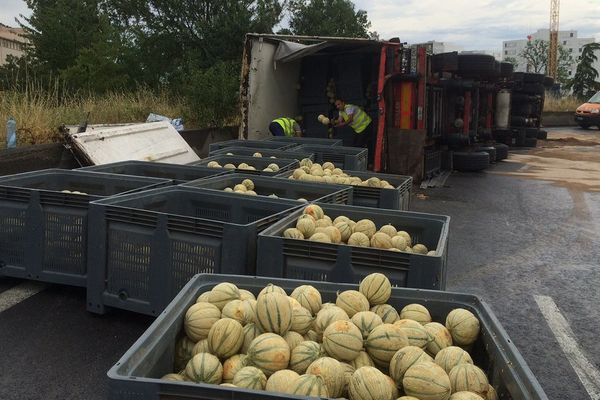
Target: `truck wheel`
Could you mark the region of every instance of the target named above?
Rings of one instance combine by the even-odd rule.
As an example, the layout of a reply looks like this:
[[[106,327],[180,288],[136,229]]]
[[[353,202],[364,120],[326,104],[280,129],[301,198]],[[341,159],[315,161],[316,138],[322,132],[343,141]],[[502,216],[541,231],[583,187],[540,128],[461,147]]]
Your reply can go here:
[[[475,54],[460,54],[458,57],[458,72],[464,74],[470,75],[489,74],[496,72],[496,62],[494,57],[489,55]]]
[[[537,145],[537,138],[532,138],[526,137],[524,143],[524,147],[536,147]]]
[[[538,83],[524,83],[519,91],[520,92],[525,94],[536,95],[544,95],[545,93],[545,88],[542,84]]]
[[[489,157],[489,162],[491,163],[495,163],[497,159],[497,157],[496,148],[492,146],[482,146],[477,149],[477,152],[484,152],[488,153]]]
[[[539,130],[537,135],[537,139],[540,140],[547,140],[547,131],[543,130]]]
[[[506,62],[501,62],[500,65],[500,73],[502,77],[510,78],[513,73],[514,69],[514,67],[512,63]]]
[[[525,126],[527,122],[525,117],[524,117],[517,115],[511,115],[511,125],[515,127],[521,127]]]
[[[526,138],[537,138],[539,132],[538,128],[526,128],[525,131]]]
[[[499,143],[495,143],[494,146],[496,150],[496,162],[506,159],[508,156],[509,151],[509,147],[505,144]]]
[[[455,170],[467,172],[471,172],[480,171],[485,169],[489,166],[490,162],[490,158],[488,152],[453,152],[453,165]]]

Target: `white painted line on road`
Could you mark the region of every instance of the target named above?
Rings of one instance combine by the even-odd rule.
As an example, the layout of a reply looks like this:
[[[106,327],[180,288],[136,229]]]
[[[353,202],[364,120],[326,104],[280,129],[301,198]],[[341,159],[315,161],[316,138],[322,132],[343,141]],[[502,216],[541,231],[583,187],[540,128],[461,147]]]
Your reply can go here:
[[[580,380],[583,386],[592,400],[600,400],[600,371],[588,360],[578,344],[574,334],[571,328],[551,297],[535,295],[534,297],[541,311],[564,353]]]
[[[1,293],[0,294],[0,313],[8,309],[34,295],[44,290],[48,286],[42,283],[36,282],[24,282],[16,286]]]

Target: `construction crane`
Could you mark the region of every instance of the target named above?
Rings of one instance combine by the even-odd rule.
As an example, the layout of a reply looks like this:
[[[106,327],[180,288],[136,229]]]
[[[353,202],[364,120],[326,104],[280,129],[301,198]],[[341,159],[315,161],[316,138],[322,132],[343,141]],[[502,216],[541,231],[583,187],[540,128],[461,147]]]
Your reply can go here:
[[[555,79],[557,78],[558,64],[558,42],[559,24],[560,4],[560,0],[550,0],[550,37],[549,35],[550,42],[549,46],[548,69],[548,74]]]

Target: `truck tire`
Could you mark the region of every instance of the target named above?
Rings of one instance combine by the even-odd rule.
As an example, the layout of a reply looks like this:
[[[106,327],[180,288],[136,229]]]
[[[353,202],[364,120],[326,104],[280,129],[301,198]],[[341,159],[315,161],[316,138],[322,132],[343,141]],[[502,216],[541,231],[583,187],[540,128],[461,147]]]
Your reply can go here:
[[[531,138],[527,137],[526,139],[525,137],[524,145],[522,146],[527,147],[536,147],[537,145],[537,138]]]
[[[509,78],[513,75],[514,67],[512,63],[506,62],[501,62],[500,65],[500,73],[502,77]]]
[[[518,127],[525,127],[527,122],[525,117],[518,115],[511,115],[511,126]]]
[[[496,150],[496,162],[506,159],[508,156],[509,151],[509,147],[505,144],[500,143],[496,143],[494,146]]]
[[[489,162],[491,163],[495,163],[497,159],[497,155],[496,148],[493,146],[482,146],[477,149],[477,152],[484,152],[488,153],[489,157]]]
[[[514,73],[513,74],[513,80],[516,81],[520,81],[524,83],[543,83],[545,76],[544,74],[530,73],[520,72],[516,72]]]
[[[533,111],[533,107],[531,103],[516,103],[511,107],[511,111],[513,115],[525,117],[529,116],[532,112]]]
[[[458,57],[458,72],[465,75],[492,75],[496,70],[496,61],[493,56],[480,54],[460,54]]]
[[[544,95],[545,93],[545,88],[542,84],[538,83],[524,83],[518,92],[531,95]]]
[[[543,130],[539,130],[537,135],[537,139],[540,140],[547,140],[547,131]]]
[[[539,131],[539,129],[537,128],[526,128],[525,131],[525,137],[528,138],[535,138],[537,139]]]
[[[466,172],[474,172],[483,170],[489,167],[490,162],[490,158],[488,152],[453,152],[453,165],[455,170]]]
[[[551,88],[554,84],[554,78],[553,78],[550,76],[545,76],[542,83],[543,83],[543,86],[547,88]]]

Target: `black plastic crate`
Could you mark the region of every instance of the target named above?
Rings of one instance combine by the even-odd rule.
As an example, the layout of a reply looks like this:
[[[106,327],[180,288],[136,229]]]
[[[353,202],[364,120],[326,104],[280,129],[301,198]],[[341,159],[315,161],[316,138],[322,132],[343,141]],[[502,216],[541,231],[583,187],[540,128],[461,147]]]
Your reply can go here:
[[[252,148],[240,147],[226,147],[210,153],[209,156],[218,155],[228,155],[228,153],[238,156],[253,156],[256,152],[260,152],[263,158],[272,158],[270,157],[301,160],[307,158],[314,160],[314,154],[306,152],[296,152],[291,149],[288,151],[274,149]]]
[[[411,176],[407,176],[388,174],[359,171],[343,171],[347,174],[358,177],[364,180],[374,177],[388,181],[395,189],[385,189],[376,187],[354,186],[352,205],[358,206],[397,210],[409,210],[410,206],[412,187],[413,180]],[[279,178],[288,178],[293,172],[287,171],[276,176]],[[328,185],[325,183],[317,183],[321,185]]]
[[[340,139],[319,138],[307,137],[284,137],[276,136],[278,137],[273,137],[268,140],[275,141],[295,143],[298,145],[311,144],[323,145],[334,146],[338,146],[342,145],[342,140]]]
[[[286,216],[299,206],[299,202],[281,199],[242,197],[236,194],[178,186],[152,190],[130,195],[93,202],[90,207],[90,225],[95,227],[89,234],[89,253],[87,294],[89,312],[105,313],[105,306],[123,309],[150,315],[158,315],[192,276],[199,273],[244,274],[255,275],[257,234],[268,226]]]
[[[368,154],[368,150],[365,148],[338,146],[310,145],[301,145],[293,149],[296,151],[303,151],[315,153],[315,161],[319,163],[332,162],[337,167],[343,169],[363,171],[367,170]]]
[[[161,185],[171,185],[171,180],[71,170],[50,169],[14,175],[0,178],[0,275],[77,286],[86,286],[88,252],[87,251],[88,236],[89,202],[112,196],[145,189]],[[86,194],[67,193],[63,190],[82,192]]]
[[[187,187],[194,187],[221,191],[228,187],[232,188],[237,184],[241,184],[244,179],[251,179],[255,185],[254,191],[261,196],[267,196],[274,194],[280,198],[295,200],[301,198],[310,202],[317,201],[325,203],[344,204],[352,204],[352,196],[353,188],[345,185],[323,185],[315,183],[303,182],[292,180],[286,180],[275,178],[236,173],[223,176],[189,182],[183,185]]]
[[[237,167],[240,163],[245,163],[256,168],[256,170],[249,170],[236,168],[231,170],[232,171],[243,173],[259,175],[274,176],[287,171],[293,170],[299,166],[299,160],[279,158],[274,159],[262,157],[242,156],[230,156],[221,154],[217,154],[206,158],[193,164],[194,165],[198,165],[207,166],[209,162],[214,161],[218,162],[223,167],[227,164],[230,163]],[[266,172],[262,170],[272,163],[277,164],[280,169],[276,172]],[[222,168],[214,168],[217,170],[221,170]]]
[[[108,372],[110,400],[141,400],[162,398],[256,400],[306,399],[306,397],[196,383],[161,380],[162,375],[173,372],[175,343],[181,332],[186,311],[196,300],[198,296],[222,282],[230,282],[257,295],[259,291],[270,282],[283,288],[289,293],[295,288],[304,284],[313,285],[321,294],[324,302],[335,302],[337,293],[346,290],[358,290],[357,285],[238,276],[198,275],[188,283],[166,309]],[[442,321],[453,308],[465,308],[474,313],[480,321],[481,333],[470,352],[476,364],[485,370],[491,385],[497,390],[499,398],[507,400],[548,400],[538,381],[488,305],[476,296],[449,292],[393,288],[389,304],[399,310],[406,305],[413,303],[425,304],[435,321]]]
[[[208,167],[173,164],[131,160],[79,168],[78,170],[127,175],[141,176],[171,179],[176,184],[208,177],[226,174],[232,171],[222,171]]]
[[[370,273],[380,272],[386,275],[395,286],[417,288],[444,290],[446,286],[446,272],[449,222],[450,217],[446,216],[391,210],[374,210],[370,208],[319,203],[327,215],[334,219],[339,216],[343,215],[355,221],[370,219],[379,227],[386,224],[390,224],[411,234],[413,244],[422,243],[429,249],[435,249],[436,254],[432,256],[339,244],[320,243],[307,240],[290,239],[282,237],[283,230],[295,226],[298,218],[303,210],[298,210],[265,230],[259,236],[257,258],[262,261],[257,265],[257,275],[287,278],[335,282],[357,283]]]
[[[209,153],[219,149],[227,147],[237,147],[260,148],[268,148],[275,149],[286,150],[295,146],[295,144],[276,142],[265,140],[251,140],[236,139],[219,142],[209,144]]]

